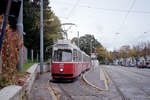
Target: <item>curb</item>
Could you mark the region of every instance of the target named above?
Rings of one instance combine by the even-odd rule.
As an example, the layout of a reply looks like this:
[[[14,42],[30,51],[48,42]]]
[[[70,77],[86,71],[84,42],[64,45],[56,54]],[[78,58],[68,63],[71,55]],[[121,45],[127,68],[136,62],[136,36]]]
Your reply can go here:
[[[109,91],[109,81],[110,83],[108,76],[104,70],[102,69],[101,69],[104,73],[106,84],[106,89],[103,89],[98,87],[94,85],[85,78],[85,77],[90,71],[85,73],[82,77],[82,78],[87,84],[96,89],[100,91]]]
[[[28,70],[28,71],[25,72],[29,73],[29,78],[28,76],[27,80],[23,81],[25,82],[23,86],[15,85],[10,85],[0,90],[1,93],[0,96],[2,99],[5,95],[5,100],[22,100],[22,99],[24,96],[29,94],[33,84],[34,84],[34,80],[35,80],[37,74],[38,64],[35,64],[31,66]],[[23,98],[25,99],[28,97]],[[20,89],[17,88],[20,87]],[[12,96],[9,96],[10,95]]]

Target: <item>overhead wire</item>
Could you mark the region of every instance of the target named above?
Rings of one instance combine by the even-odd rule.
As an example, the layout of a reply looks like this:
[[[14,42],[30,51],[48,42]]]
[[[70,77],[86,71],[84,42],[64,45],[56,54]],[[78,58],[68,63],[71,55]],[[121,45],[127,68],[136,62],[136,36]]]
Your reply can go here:
[[[77,7],[79,4],[80,0],[78,0],[73,7],[67,17],[69,20],[69,18],[74,11]]]
[[[123,22],[123,25],[127,19],[127,18],[129,15],[129,13],[137,13],[141,14],[139,13],[144,14],[150,14],[150,11],[142,11],[132,10],[132,8],[133,8],[136,1],[137,0],[133,0],[133,1],[129,9],[129,10],[115,9],[104,8],[94,7],[87,5],[79,5],[80,0],[78,0],[75,5],[70,3],[64,2],[57,2],[59,3],[71,6],[73,6],[72,10],[70,11],[67,17],[61,17],[65,19],[69,19],[69,18],[73,12],[75,8],[76,10],[77,6],[80,7],[84,7],[92,9],[100,10],[114,12],[127,13],[125,16],[125,18]]]
[[[137,0],[133,0],[133,1],[126,15],[125,14],[125,18],[122,24],[123,25],[124,25],[132,9],[133,8],[136,1]]]
[[[135,4],[136,0],[133,0],[133,1],[125,16],[125,17],[120,26],[117,30],[117,31],[120,30],[127,20],[128,17],[131,11]],[[121,34],[119,32],[115,32],[115,34],[117,33]]]
[[[93,7],[88,5],[80,5],[78,4],[79,7],[86,7],[86,8],[90,8],[90,9],[104,10],[104,11],[111,11],[111,12],[123,12],[124,13],[128,12],[128,13],[143,13],[143,14],[150,14],[150,11],[137,11],[137,10],[131,10],[133,7],[134,6],[136,0],[133,1],[131,6],[131,4],[130,11],[129,10],[122,10],[122,9],[109,9],[109,8],[100,8],[100,7]],[[76,6],[72,8],[73,9],[76,8],[77,5],[71,4],[71,3],[67,3],[67,2],[57,2],[62,4],[69,5],[69,6]],[[79,2],[76,2],[79,3]],[[79,0],[78,0],[79,1]],[[127,16],[128,16],[128,15]]]
[[[129,10],[116,9],[102,8],[97,7],[93,7],[86,5],[79,5],[79,7],[86,7],[92,9],[102,10],[105,11],[116,12],[125,13],[129,11]],[[130,10],[130,13],[137,13],[150,14],[150,11],[142,11]]]

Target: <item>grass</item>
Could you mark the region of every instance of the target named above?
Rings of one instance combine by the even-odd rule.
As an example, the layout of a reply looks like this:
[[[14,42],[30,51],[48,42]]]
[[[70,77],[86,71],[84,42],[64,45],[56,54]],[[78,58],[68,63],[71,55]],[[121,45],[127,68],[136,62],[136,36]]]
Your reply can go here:
[[[29,61],[25,63],[23,67],[23,70],[24,72],[34,64],[37,62],[33,62]]]
[[[14,76],[9,79],[5,78],[4,79],[0,81],[0,89],[1,89],[11,84],[16,84],[17,85],[22,83],[18,83],[21,81],[17,80],[25,76],[26,76],[26,70],[32,66],[34,64],[39,62],[33,62],[29,61],[25,63],[23,67],[23,72],[17,72],[14,74],[12,75]]]

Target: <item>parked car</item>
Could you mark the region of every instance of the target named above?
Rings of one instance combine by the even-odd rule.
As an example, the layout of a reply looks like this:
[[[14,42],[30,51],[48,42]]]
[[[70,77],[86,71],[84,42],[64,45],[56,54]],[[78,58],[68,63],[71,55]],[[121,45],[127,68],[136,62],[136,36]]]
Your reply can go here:
[[[149,64],[145,67],[150,68],[150,64]]]
[[[135,64],[130,64],[129,67],[135,67]]]
[[[150,68],[150,63],[148,62],[146,62],[146,68]]]
[[[135,67],[142,68],[146,68],[146,64],[140,64]]]

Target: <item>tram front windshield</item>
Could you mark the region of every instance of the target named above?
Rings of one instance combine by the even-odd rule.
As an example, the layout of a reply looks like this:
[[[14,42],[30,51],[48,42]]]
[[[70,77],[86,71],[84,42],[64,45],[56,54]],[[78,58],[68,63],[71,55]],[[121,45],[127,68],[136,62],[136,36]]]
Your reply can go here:
[[[72,62],[72,51],[67,49],[57,49],[59,50],[55,50],[54,53],[53,57],[53,61],[58,62]]]

